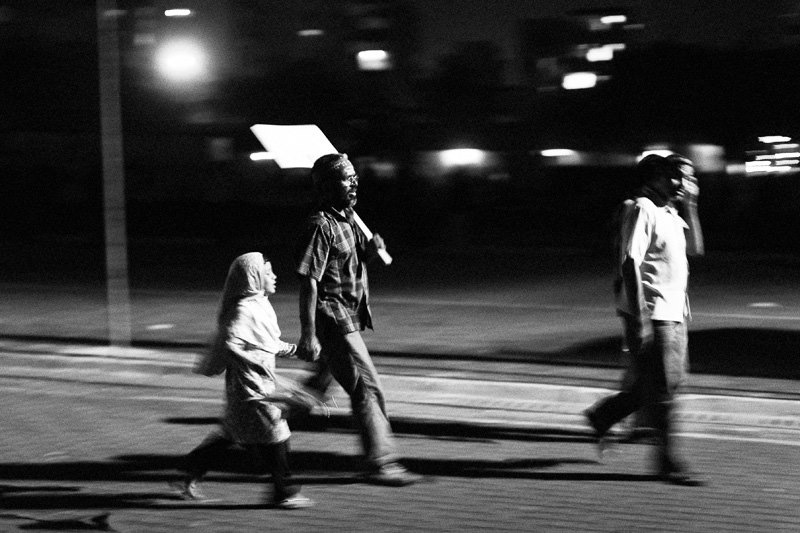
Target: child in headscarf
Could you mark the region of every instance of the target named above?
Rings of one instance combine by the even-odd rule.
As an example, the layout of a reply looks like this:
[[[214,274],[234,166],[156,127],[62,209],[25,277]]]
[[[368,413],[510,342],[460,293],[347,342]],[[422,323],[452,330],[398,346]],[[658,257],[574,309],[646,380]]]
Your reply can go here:
[[[280,331],[275,312],[267,297],[275,293],[276,279],[269,260],[254,252],[237,257],[230,266],[225,283],[218,318],[218,331],[211,351],[197,372],[209,375],[225,372],[226,406],[220,430],[214,431],[186,457],[185,478],[178,486],[183,497],[189,499],[203,499],[197,485],[203,475],[216,463],[232,443],[241,445],[268,465],[274,487],[272,503],[278,507],[288,509],[304,508],[313,505],[312,501],[301,494],[299,485],[291,484],[288,460],[290,430],[276,402],[291,403],[298,400],[290,395],[279,395],[276,391],[275,357],[289,357],[295,354],[297,346],[280,340]]]

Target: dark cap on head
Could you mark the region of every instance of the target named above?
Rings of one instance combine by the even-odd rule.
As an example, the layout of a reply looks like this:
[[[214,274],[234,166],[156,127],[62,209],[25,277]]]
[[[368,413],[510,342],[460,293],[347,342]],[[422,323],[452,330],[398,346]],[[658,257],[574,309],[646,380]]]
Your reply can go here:
[[[334,154],[327,154],[320,157],[315,161],[311,170],[311,175],[313,186],[319,190],[320,184],[332,178],[337,178],[341,175],[340,170],[350,163],[347,154],[336,153]]]
[[[680,154],[676,153],[672,153],[666,157],[667,160],[672,162],[678,165],[679,167],[684,166],[689,166],[694,168],[694,163],[688,158]]]
[[[636,166],[636,174],[640,184],[645,184],[662,178],[673,179],[679,179],[681,175],[678,162],[662,156],[654,154],[650,154],[642,159]]]

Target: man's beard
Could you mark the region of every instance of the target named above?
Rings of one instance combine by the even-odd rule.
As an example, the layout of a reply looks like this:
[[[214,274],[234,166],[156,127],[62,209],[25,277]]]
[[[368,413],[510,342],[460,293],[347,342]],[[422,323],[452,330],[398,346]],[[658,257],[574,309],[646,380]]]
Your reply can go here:
[[[352,208],[356,205],[357,201],[357,197],[351,197],[347,196],[338,198],[333,202],[333,207],[340,211],[342,211],[348,208]]]
[[[641,190],[641,194],[646,197],[650,199],[655,204],[660,207],[662,207],[670,203],[674,199],[675,195],[667,194],[657,188],[652,187],[648,185],[644,185]]]

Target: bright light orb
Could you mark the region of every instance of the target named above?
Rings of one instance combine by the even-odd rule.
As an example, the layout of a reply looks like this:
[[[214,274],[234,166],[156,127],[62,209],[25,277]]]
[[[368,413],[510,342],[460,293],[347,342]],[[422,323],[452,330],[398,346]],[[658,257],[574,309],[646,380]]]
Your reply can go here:
[[[566,157],[576,155],[577,151],[570,149],[554,148],[552,149],[547,149],[541,150],[540,154],[544,157]]]
[[[171,81],[182,82],[195,80],[205,75],[207,71],[207,59],[205,54],[199,46],[189,41],[176,41],[165,44],[157,51],[156,58],[157,68],[162,75]]]
[[[442,165],[446,167],[473,166],[479,166],[485,161],[486,154],[483,150],[468,148],[455,149],[445,150],[440,153],[440,160]]]

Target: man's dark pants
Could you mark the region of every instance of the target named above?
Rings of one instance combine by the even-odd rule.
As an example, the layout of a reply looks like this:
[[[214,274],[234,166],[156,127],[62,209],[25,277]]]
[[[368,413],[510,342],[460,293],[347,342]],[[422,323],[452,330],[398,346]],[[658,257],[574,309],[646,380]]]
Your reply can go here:
[[[675,395],[686,374],[688,346],[686,322],[653,321],[653,340],[645,350],[634,350],[640,343],[635,333],[635,321],[630,315],[622,314],[627,344],[631,349],[632,376],[627,376],[625,387],[621,392],[603,399],[591,407],[588,412],[597,431],[602,434],[624,418],[641,409],[655,430],[658,438],[657,468],[661,471],[676,469],[671,440],[671,417]]]

